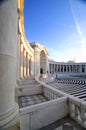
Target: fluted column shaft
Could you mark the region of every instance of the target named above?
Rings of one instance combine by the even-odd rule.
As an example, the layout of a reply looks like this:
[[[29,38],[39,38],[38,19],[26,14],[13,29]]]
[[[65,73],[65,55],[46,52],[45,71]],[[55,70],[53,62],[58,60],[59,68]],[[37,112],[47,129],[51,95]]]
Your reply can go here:
[[[24,79],[22,78],[24,78],[24,73],[23,75],[24,70],[23,72],[24,66],[23,67],[24,62],[23,64],[24,60],[23,62],[24,58],[24,48],[22,42],[20,45],[20,50],[21,48],[20,53],[20,78]]]
[[[18,21],[17,4],[17,0],[4,0],[0,1],[0,127],[2,127],[10,122],[16,116],[17,112],[17,106],[15,102],[15,95],[16,77],[16,73],[17,67],[16,69],[17,63],[16,61],[17,57],[17,43],[18,25]]]
[[[24,48],[24,76],[26,79],[26,50]]]

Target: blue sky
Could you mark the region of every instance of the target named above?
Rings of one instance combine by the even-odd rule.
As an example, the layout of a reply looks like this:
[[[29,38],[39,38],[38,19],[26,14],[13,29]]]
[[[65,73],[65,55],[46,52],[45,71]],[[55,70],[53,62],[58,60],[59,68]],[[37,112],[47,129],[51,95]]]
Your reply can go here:
[[[64,61],[66,62],[70,60],[74,60],[77,62],[86,62],[86,5],[85,3],[80,1],[81,0],[25,0],[24,17],[25,27],[26,37],[29,43],[34,41],[38,42],[42,45],[46,46],[49,52],[49,58],[55,60],[59,62]]]

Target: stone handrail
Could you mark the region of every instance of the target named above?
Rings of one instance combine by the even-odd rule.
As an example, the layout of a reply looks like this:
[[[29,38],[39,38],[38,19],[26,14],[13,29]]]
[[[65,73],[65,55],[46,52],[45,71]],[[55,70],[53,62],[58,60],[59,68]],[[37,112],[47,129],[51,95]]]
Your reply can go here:
[[[68,98],[67,102],[68,100],[68,113],[70,117],[76,121],[82,126],[85,128],[86,128],[86,101],[83,101],[83,100],[73,96],[74,95],[65,94]]]
[[[42,85],[44,93],[46,93],[47,90],[48,94],[50,91],[51,94],[49,95],[54,95],[54,94],[59,96],[57,97],[66,96],[68,95],[63,92],[59,90],[57,90],[54,88],[53,88],[49,85],[48,85],[44,82],[40,81],[38,76],[36,76],[35,79],[38,83]]]
[[[20,129],[23,130],[33,130],[33,129],[35,130],[43,127],[53,122],[66,116],[67,116],[68,112],[67,109],[68,111],[67,104],[67,97],[62,94],[64,93],[59,93],[61,92],[57,91],[53,88],[38,80],[37,76],[36,78],[35,77],[36,81],[38,81],[39,85],[41,85],[42,87],[42,91],[43,95],[45,95],[47,97],[48,101],[37,104],[31,106],[23,107],[25,108],[20,108]],[[61,109],[59,112],[59,108],[63,108],[65,109]]]
[[[86,102],[76,98],[71,97],[73,98],[69,97],[69,103],[68,103],[69,105],[68,109],[69,107],[69,114],[71,117],[72,118],[75,120],[84,127],[86,128]]]

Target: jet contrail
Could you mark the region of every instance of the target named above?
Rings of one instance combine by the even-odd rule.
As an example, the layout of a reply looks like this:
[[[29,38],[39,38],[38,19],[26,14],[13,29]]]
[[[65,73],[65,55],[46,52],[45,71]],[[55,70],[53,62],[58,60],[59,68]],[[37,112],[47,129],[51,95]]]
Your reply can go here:
[[[77,31],[80,36],[82,43],[82,48],[86,47],[85,46],[85,40],[83,36],[83,34],[81,30],[79,22],[76,16],[75,15],[74,10],[73,12],[73,7],[71,1],[72,0],[69,0],[70,5],[72,14],[74,19]]]

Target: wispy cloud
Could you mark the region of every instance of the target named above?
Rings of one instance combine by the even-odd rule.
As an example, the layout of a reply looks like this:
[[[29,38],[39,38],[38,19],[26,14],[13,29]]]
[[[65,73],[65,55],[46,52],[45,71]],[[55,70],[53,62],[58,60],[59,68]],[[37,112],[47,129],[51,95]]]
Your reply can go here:
[[[57,25],[60,25],[64,27],[68,27],[69,30],[71,26],[71,31],[70,30],[67,36],[65,34],[65,37],[59,41],[62,41],[58,44],[60,44],[58,47],[60,48],[52,47],[54,48],[48,48],[49,54],[50,54],[49,58],[59,62],[65,61],[66,62],[70,60],[74,60],[74,58],[76,62],[86,62],[86,35],[85,37],[86,31],[86,22],[82,21],[79,21],[77,16],[79,16],[73,11],[75,11],[73,5],[73,0],[69,0],[70,2],[70,4],[72,15],[74,19],[75,25],[72,26],[73,25],[67,25],[62,23],[58,23],[57,21]],[[56,42],[58,43],[58,41]]]
[[[76,62],[86,62],[86,52],[84,48],[84,50],[80,47],[82,46],[78,46],[78,48],[74,47],[76,46],[72,46],[69,48],[67,48],[63,50],[58,50],[58,48],[56,49],[48,48],[49,53],[49,55],[50,53],[49,58],[59,62],[63,62],[62,61],[66,62],[70,60],[74,60],[74,58]]]
[[[79,22],[74,12],[73,6],[71,0],[69,0],[70,5],[72,14],[74,19],[77,31],[81,39],[81,46],[83,50],[86,46],[86,42],[82,32],[81,29]]]

